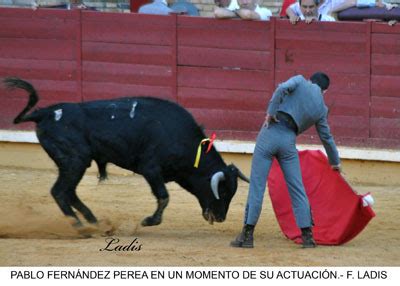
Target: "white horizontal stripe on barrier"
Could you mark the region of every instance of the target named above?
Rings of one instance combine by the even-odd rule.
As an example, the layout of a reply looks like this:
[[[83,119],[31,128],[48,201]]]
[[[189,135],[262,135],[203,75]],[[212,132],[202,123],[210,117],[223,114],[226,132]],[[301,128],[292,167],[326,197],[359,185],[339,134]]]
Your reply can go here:
[[[400,150],[384,149],[375,149],[361,148],[338,146],[340,157],[343,159],[366,160],[377,161],[400,162]],[[253,153],[255,142],[227,140],[215,140],[215,148],[220,152],[228,153],[249,154]],[[30,131],[0,130],[0,142],[33,143],[38,143],[38,140],[34,131]],[[322,145],[310,145],[298,144],[297,147],[300,150],[320,150],[325,153],[325,151]]]

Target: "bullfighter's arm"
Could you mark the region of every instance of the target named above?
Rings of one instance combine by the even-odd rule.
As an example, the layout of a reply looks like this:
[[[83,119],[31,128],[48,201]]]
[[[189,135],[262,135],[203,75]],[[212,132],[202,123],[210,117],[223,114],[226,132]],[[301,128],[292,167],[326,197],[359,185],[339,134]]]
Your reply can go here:
[[[330,165],[336,170],[340,170],[340,160],[338,151],[333,137],[330,131],[329,125],[327,121],[327,116],[323,116],[315,125],[320,139],[323,145],[328,157]]]

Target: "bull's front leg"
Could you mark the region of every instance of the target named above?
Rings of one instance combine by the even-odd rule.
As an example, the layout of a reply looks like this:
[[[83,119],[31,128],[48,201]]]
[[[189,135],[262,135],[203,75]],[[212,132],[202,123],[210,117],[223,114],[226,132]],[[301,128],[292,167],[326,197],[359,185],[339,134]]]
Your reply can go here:
[[[142,222],[142,226],[150,226],[159,225],[162,221],[162,215],[164,210],[168,204],[169,200],[168,196],[167,198],[157,200],[157,208],[153,215],[145,218]]]
[[[151,172],[147,172],[143,174],[145,178],[149,184],[153,193],[157,199],[157,208],[153,215],[146,218],[141,222],[142,226],[150,226],[159,225],[162,221],[162,217],[164,210],[167,206],[169,201],[169,196],[165,186],[163,178],[160,172],[156,172],[153,168]]]

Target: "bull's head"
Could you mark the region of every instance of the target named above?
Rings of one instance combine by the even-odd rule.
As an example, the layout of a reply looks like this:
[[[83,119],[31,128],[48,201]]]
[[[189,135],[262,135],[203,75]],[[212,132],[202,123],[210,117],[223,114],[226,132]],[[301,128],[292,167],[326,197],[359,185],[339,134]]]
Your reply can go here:
[[[203,217],[212,225],[214,221],[218,222],[222,222],[225,220],[229,207],[231,201],[236,192],[238,184],[237,179],[239,178],[249,183],[249,179],[235,166],[232,163],[223,170],[216,173],[212,175],[210,185],[212,191],[212,195],[208,205],[206,208],[203,208]]]

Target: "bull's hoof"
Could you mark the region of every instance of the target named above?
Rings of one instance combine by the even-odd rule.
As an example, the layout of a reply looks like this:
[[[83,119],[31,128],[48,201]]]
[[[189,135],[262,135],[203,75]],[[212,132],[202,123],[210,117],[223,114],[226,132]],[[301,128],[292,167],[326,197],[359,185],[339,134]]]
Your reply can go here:
[[[148,216],[150,217],[146,217],[141,223],[142,226],[150,226],[159,225],[161,223],[161,219],[159,218],[155,218],[152,216]]]

